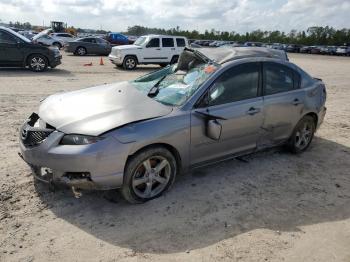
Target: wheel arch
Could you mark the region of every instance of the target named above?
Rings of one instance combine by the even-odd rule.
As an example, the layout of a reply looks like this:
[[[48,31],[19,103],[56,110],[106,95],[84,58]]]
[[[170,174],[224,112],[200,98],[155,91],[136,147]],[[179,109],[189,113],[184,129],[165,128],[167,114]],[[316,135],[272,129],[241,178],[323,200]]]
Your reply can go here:
[[[182,166],[182,161],[181,156],[178,150],[173,146],[167,143],[153,143],[139,148],[128,155],[125,166],[126,169],[127,165],[127,164],[130,160],[133,157],[139,153],[145,150],[152,148],[158,147],[162,147],[166,149],[171,153],[172,153],[175,158],[178,172],[181,170]]]
[[[314,119],[315,129],[317,127],[318,121],[318,115],[314,112],[310,112],[306,114],[302,117],[309,116],[310,116]]]
[[[128,54],[124,56],[123,63],[127,57],[134,57],[136,60],[137,64],[139,64],[139,61],[137,55],[133,54]]]

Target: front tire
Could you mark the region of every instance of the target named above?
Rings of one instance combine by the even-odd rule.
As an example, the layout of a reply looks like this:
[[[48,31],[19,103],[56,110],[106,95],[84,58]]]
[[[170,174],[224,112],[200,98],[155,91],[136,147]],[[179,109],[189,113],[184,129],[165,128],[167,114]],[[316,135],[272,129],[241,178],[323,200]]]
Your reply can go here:
[[[78,47],[75,52],[74,54],[81,56],[83,56],[87,54],[87,52],[86,48],[82,47]]]
[[[306,150],[309,146],[314,136],[314,135],[316,128],[315,121],[313,117],[309,116],[304,116],[298,123],[295,128],[291,137],[289,140],[287,145],[289,150],[293,153],[297,154],[302,152]]]
[[[38,72],[42,72],[46,70],[48,66],[48,62],[46,58],[46,57],[42,56],[44,55],[37,54],[33,55],[31,55],[28,59],[28,66],[31,71]]]
[[[131,56],[126,56],[124,59],[123,64],[123,68],[126,70],[131,70],[135,69],[137,65],[137,61],[135,57]]]
[[[160,196],[171,186],[175,179],[177,171],[177,164],[173,154],[163,147],[153,147],[144,150],[138,153],[129,160],[125,169],[124,182],[122,188],[120,189],[121,193],[126,200],[131,203],[142,203],[151,200]]]

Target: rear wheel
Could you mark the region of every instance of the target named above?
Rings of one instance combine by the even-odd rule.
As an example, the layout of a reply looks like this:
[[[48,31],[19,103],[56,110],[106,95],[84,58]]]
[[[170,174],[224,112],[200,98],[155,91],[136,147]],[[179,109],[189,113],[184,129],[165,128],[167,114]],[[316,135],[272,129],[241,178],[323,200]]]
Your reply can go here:
[[[46,58],[46,57],[43,56],[38,54],[34,54],[36,55],[31,55],[28,59],[28,65],[29,69],[35,72],[41,72],[46,70],[48,66],[48,62]]]
[[[136,154],[136,155],[131,158],[126,167],[123,186],[120,191],[126,200],[131,203],[142,203],[158,197],[168,189],[174,181],[177,171],[175,158],[168,150],[162,147],[156,147],[152,148],[149,148]]]
[[[288,147],[291,152],[296,153],[300,153],[306,150],[309,146],[313,138],[316,129],[315,122],[314,118],[310,116],[304,116],[299,122],[295,128],[291,137],[288,143]]]

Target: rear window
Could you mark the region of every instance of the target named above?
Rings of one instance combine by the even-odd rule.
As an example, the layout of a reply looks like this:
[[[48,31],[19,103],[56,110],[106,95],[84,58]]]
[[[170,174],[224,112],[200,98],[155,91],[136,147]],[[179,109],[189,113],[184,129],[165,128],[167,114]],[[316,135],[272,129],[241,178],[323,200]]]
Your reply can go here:
[[[185,47],[186,43],[185,45],[185,40],[182,38],[176,38],[176,42],[178,47]]]
[[[172,38],[162,38],[162,46],[165,47],[174,47],[174,39]]]

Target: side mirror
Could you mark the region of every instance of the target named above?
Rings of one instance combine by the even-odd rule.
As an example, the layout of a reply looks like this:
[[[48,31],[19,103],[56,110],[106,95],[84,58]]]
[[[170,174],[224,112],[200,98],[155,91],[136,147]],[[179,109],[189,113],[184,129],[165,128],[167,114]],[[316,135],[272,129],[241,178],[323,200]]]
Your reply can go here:
[[[219,140],[221,136],[222,129],[222,125],[216,120],[208,120],[207,122],[206,131],[206,135],[210,138],[214,140]]]

